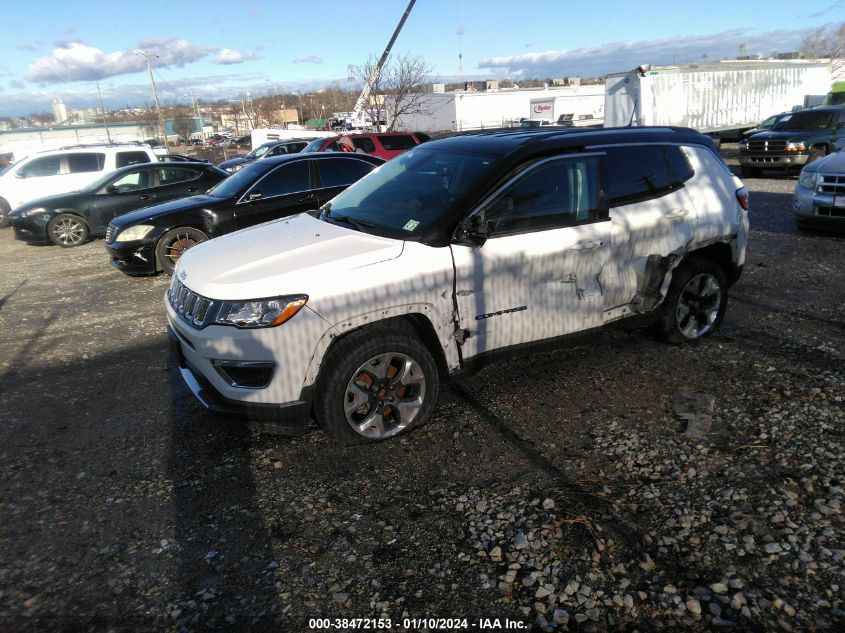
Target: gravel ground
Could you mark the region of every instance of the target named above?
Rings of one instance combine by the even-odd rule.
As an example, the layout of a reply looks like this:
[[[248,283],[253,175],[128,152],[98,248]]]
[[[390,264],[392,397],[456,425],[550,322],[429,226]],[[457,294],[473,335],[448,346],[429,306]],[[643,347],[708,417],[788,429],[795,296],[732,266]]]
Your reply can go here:
[[[404,618],[467,618],[466,628],[479,629],[495,618],[529,630],[832,630],[845,626],[843,385],[845,254],[839,237],[796,233],[789,212],[794,178],[746,180],[752,196],[752,234],[746,273],[733,290],[722,332],[697,346],[667,347],[642,330],[608,332],[566,349],[503,362],[448,390],[429,425],[405,438],[372,447],[336,447],[318,430],[296,439],[260,435],[238,421],[206,415],[183,386],[168,355],[162,301],[167,278],[131,279],[109,268],[99,240],[72,250],[26,246],[0,231],[0,323],[6,336],[0,355],[0,418],[6,431],[0,451],[0,626],[3,631],[310,631],[309,618],[391,618],[391,630],[439,630]]]

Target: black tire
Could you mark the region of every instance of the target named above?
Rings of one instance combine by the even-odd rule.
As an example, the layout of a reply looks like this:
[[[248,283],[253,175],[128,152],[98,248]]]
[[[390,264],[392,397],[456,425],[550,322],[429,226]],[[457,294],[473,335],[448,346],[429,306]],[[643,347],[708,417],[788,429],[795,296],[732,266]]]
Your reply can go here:
[[[741,173],[743,177],[748,178],[759,178],[762,173],[762,169],[757,167],[747,166],[749,165],[741,165]]]
[[[438,397],[440,377],[436,364],[430,352],[415,335],[400,328],[375,327],[355,331],[336,343],[323,363],[324,369],[318,381],[315,408],[316,418],[321,427],[334,440],[347,445],[369,443],[387,439],[421,426],[429,418]],[[406,411],[402,411],[390,402],[404,403]],[[384,377],[378,377],[379,367],[384,367]]]
[[[0,228],[5,228],[11,225],[11,220],[9,216],[10,210],[11,212],[10,205],[4,199],[0,198]]]
[[[674,272],[671,284],[662,308],[662,314],[657,324],[659,336],[666,342],[677,344],[695,342],[717,331],[723,319],[727,305],[727,284],[724,271],[716,264],[706,259],[692,258],[681,264]]]
[[[48,238],[55,244],[64,248],[75,247],[85,243],[88,239],[89,235],[89,230],[87,225],[83,219],[76,215],[69,213],[60,213],[52,218],[48,223],[47,228]]]
[[[178,260],[185,251],[199,243],[208,240],[208,236],[200,230],[190,227],[177,227],[164,234],[159,240],[156,246],[155,252],[157,268],[169,275],[172,275]]]
[[[809,164],[826,156],[827,152],[826,148],[822,147],[814,147],[810,149],[810,150],[806,164]]]

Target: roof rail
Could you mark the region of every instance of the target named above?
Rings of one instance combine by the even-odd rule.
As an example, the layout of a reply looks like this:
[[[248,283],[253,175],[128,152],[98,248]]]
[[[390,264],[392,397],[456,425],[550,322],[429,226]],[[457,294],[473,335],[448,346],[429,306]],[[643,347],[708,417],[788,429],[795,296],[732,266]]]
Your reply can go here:
[[[48,149],[42,150],[42,152],[77,149],[109,147],[130,146],[145,146],[149,147],[149,145],[141,141],[122,141],[124,142],[85,143],[69,145]]]

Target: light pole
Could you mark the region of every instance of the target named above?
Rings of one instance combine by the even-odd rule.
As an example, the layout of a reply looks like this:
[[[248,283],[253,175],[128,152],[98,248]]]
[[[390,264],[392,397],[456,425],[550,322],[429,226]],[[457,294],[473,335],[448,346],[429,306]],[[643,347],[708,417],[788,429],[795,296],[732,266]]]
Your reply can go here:
[[[157,93],[156,85],[154,80],[150,58],[149,54],[138,49],[134,54],[144,56],[149,74],[153,92],[160,128],[164,141],[166,148],[167,146],[167,135]]]

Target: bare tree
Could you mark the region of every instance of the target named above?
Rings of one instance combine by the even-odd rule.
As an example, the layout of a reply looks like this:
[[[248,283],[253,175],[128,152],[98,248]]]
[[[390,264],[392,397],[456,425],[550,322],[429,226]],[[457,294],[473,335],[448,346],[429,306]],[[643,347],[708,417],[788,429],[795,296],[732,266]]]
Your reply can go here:
[[[375,123],[385,121],[390,131],[394,130],[402,115],[427,113],[427,103],[425,86],[431,82],[432,68],[422,56],[406,54],[391,55],[371,86],[370,93],[364,105],[364,110]],[[355,74],[363,87],[370,77],[378,61],[378,57],[371,55],[365,64],[355,68]]]
[[[845,71],[845,22],[837,24],[831,24],[811,31],[802,39],[801,50],[802,54],[809,58],[830,58],[830,70],[835,78]]]

